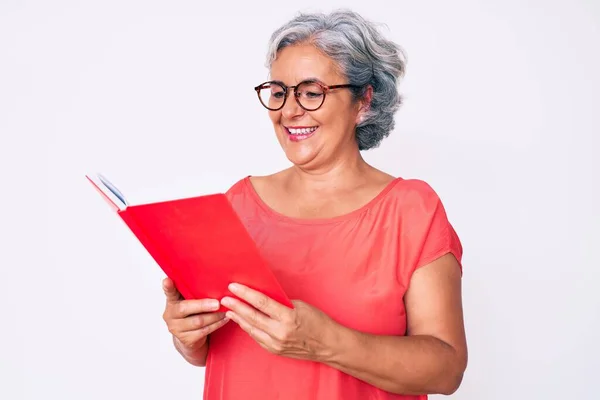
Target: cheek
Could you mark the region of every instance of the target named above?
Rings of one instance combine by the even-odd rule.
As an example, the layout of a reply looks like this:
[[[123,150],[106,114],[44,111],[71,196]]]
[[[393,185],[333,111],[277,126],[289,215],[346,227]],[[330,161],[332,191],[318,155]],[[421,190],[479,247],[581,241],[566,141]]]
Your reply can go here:
[[[324,111],[317,115],[316,113],[314,116],[314,120],[320,125],[325,125],[333,129],[345,129],[350,122],[352,116],[347,110],[343,109],[338,109],[335,111]]]
[[[278,111],[272,112],[274,111],[269,111],[269,117],[273,124],[277,124],[280,123],[281,116],[281,112],[276,112]]]
[[[327,105],[329,106],[316,111],[314,114],[314,119],[322,124],[326,124],[332,127],[336,127],[340,129],[345,129],[350,125],[352,125],[355,121],[356,116],[353,104],[347,99],[327,99],[332,101]]]

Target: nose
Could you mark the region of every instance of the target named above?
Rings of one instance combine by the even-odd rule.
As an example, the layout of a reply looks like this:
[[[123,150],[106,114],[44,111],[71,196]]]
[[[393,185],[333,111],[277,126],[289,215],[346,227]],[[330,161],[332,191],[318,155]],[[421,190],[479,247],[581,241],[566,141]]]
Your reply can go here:
[[[287,119],[292,119],[300,117],[305,113],[305,110],[300,106],[296,100],[295,93],[293,90],[288,94],[288,97],[281,111],[283,116]]]

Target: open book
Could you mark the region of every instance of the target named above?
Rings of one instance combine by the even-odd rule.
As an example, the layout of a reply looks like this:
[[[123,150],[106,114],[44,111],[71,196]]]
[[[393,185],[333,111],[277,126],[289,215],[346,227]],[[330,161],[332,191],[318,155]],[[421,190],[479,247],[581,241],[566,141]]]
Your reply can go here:
[[[129,204],[124,195],[105,177],[100,174],[85,176],[93,185],[116,213],[125,223],[167,276],[172,279],[180,292],[185,299],[213,298],[219,300],[225,296],[236,297],[226,288],[230,283],[237,282],[248,286],[293,309],[293,306],[266,262],[261,256],[257,247],[224,193],[220,193],[134,205]],[[221,312],[226,309],[222,305]]]

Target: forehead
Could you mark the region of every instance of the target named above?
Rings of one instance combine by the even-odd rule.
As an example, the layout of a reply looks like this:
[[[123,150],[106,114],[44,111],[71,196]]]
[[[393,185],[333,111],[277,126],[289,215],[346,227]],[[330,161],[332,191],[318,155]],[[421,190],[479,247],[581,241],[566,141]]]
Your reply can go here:
[[[282,81],[288,85],[292,85],[309,78],[316,78],[328,84],[336,83],[342,75],[337,64],[329,57],[312,45],[308,44],[303,44],[286,47],[279,52],[276,59],[271,66],[271,79]]]

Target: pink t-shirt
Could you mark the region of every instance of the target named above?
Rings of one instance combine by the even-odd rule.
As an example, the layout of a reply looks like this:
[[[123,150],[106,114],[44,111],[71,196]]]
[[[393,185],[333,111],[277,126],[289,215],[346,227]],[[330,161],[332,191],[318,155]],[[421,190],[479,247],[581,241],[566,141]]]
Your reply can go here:
[[[406,335],[406,315],[403,299],[413,272],[418,268],[449,252],[461,262],[462,250],[460,241],[448,220],[442,203],[432,188],[423,181],[397,178],[365,206],[342,216],[325,219],[295,219],[276,213],[262,201],[247,177],[234,184],[226,194],[289,297],[304,301],[318,308],[346,327],[373,334],[390,335]],[[308,400],[385,400],[425,400],[427,396],[407,396],[392,394],[326,365],[316,362],[297,360],[271,354],[262,348],[232,321],[211,335],[206,370],[204,400]]]

